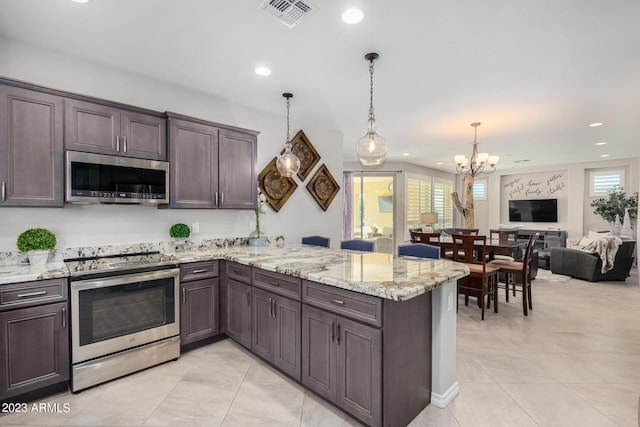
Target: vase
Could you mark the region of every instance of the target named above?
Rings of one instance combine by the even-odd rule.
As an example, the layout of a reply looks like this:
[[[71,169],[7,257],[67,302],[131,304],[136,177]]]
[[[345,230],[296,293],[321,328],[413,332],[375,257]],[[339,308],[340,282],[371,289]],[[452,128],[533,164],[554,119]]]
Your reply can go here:
[[[181,252],[185,250],[185,246],[187,242],[187,238],[181,237],[183,238],[174,237],[176,238],[172,238],[172,243],[173,247],[176,252]]]
[[[248,242],[249,246],[266,246],[268,241],[266,234],[261,230],[253,230],[255,231],[251,232],[248,238]]]
[[[30,266],[33,268],[38,267],[44,267],[47,263],[50,252],[50,250],[33,250],[26,253],[28,257]]]

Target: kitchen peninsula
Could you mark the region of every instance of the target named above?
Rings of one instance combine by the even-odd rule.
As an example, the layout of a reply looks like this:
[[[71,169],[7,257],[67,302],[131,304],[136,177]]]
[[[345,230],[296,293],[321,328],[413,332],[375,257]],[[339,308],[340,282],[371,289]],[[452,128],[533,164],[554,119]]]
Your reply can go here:
[[[457,279],[468,274],[468,267],[451,261],[393,257],[387,254],[355,252],[300,245],[272,245],[260,248],[215,244],[195,246],[183,252],[170,252],[156,244],[144,244],[145,250],[159,250],[178,259],[181,269],[206,264],[215,265],[215,274],[220,273],[220,330],[313,391],[369,425],[405,425],[429,402],[444,408],[458,393],[455,362],[456,340],[455,285]],[[249,341],[243,342],[232,335],[231,324],[239,315],[237,301],[249,307]],[[289,341],[295,350],[277,357],[294,360],[295,370],[284,369],[268,352],[274,348],[286,351]],[[107,254],[141,252],[132,247],[100,247],[94,253]],[[10,268],[3,268],[0,284],[32,280],[9,274]],[[79,250],[65,250],[65,258],[72,258]],[[232,293],[233,289],[245,289],[244,294]],[[277,332],[270,325],[273,320]]]

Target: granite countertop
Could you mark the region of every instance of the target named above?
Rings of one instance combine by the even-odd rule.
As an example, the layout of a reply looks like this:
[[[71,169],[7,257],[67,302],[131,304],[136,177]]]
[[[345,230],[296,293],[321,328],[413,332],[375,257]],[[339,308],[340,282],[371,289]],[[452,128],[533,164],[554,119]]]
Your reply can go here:
[[[217,248],[209,251],[190,251],[172,253],[183,262],[188,262],[223,259],[272,271],[370,295],[400,301],[404,301],[430,291],[447,282],[469,275],[469,268],[464,264],[443,259],[435,260],[407,257],[394,257],[390,254],[374,253],[365,253],[304,245],[286,245],[282,246]]]
[[[304,245],[270,245],[265,247],[235,246],[217,247],[179,252],[165,252],[177,257],[181,263],[221,259],[227,260],[324,284],[361,293],[399,301],[404,301],[430,291],[447,282],[469,275],[469,270],[466,265],[445,259],[435,260],[407,257],[394,257],[390,254],[374,253],[366,253]],[[69,277],[69,272],[63,261],[54,261],[39,269],[30,269],[29,264],[0,265],[0,285],[5,284],[65,277]]]

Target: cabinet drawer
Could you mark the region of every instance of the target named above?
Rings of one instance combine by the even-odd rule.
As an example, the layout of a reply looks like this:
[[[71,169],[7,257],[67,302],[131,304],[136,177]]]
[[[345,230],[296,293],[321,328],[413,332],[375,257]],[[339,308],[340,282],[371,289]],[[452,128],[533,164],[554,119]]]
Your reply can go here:
[[[216,260],[212,261],[195,262],[186,264],[180,266],[180,277],[182,282],[206,278],[216,277],[219,276],[219,262]]]
[[[382,326],[382,300],[376,297],[362,294],[325,285],[303,280],[303,302],[350,318],[378,326]]]
[[[249,266],[233,262],[225,262],[226,270],[225,270],[227,278],[231,278],[244,283],[251,284],[251,267]]]
[[[55,279],[29,282],[0,286],[0,311],[2,311],[14,308],[67,300],[68,291],[67,280],[66,278]]]
[[[299,301],[301,298],[301,279],[285,275],[256,268],[254,268],[252,274],[252,283],[253,285],[270,291]]]

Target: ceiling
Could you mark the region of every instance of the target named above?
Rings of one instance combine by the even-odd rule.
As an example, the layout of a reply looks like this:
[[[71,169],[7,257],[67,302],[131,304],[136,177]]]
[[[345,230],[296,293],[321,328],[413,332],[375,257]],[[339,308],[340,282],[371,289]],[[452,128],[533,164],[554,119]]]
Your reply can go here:
[[[221,97],[235,103],[285,115],[284,91],[292,91],[291,118],[344,132],[344,160],[354,159],[355,143],[366,131],[369,97],[369,70],[363,54],[373,51],[379,53],[374,76],[374,104],[379,133],[388,140],[389,158],[452,172],[454,154],[471,155],[473,132],[470,122],[482,122],[477,132],[481,150],[501,156],[499,169],[603,160],[602,153],[610,159],[640,157],[640,24],[639,0],[484,0],[429,1],[421,0],[311,0],[318,8],[292,30],[258,7],[263,0],[91,0],[85,5],[67,0],[0,0],[0,35],[49,48]],[[342,22],[339,15],[349,6],[361,7],[365,16],[362,22],[353,26]],[[268,78],[255,75],[254,67],[266,64],[273,72]],[[604,122],[603,127],[588,127],[591,122]],[[600,141],[608,142],[602,147],[593,144]]]

